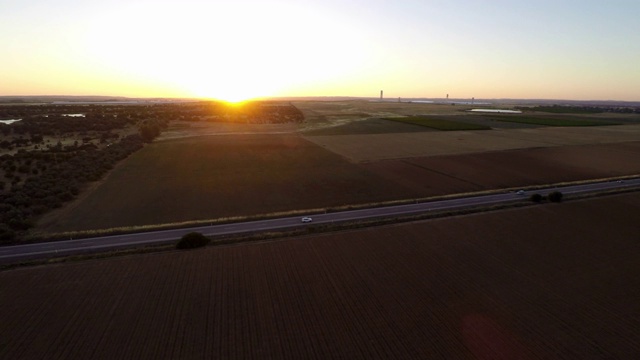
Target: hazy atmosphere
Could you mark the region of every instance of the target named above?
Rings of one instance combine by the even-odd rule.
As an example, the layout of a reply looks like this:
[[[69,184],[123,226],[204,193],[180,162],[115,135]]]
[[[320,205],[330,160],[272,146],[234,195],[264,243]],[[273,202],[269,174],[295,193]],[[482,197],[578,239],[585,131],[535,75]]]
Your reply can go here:
[[[268,96],[376,96],[382,88],[388,97],[425,97],[486,98],[553,98],[587,100],[640,100],[640,20],[640,3],[634,0],[603,1],[537,1],[533,2],[452,0],[446,1],[339,1],[335,0],[275,1],[187,1],[6,0],[0,3],[0,95],[113,95],[141,97],[202,97],[231,100]]]
[[[0,359],[460,359],[640,359],[640,20],[640,0],[587,1],[447,0],[182,0],[0,0]]]

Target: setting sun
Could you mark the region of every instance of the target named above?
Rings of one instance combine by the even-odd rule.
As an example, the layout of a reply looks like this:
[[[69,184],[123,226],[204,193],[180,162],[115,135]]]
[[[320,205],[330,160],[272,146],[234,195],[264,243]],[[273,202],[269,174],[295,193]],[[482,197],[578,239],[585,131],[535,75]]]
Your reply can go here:
[[[86,40],[92,55],[98,59],[102,67],[139,82],[155,83],[160,78],[164,86],[183,96],[211,98],[235,102],[255,98],[281,95],[294,92],[312,83],[320,87],[325,83],[355,73],[366,55],[366,38],[347,25],[326,25],[320,9],[302,8],[289,4],[277,12],[273,12],[273,4],[254,3],[251,11],[240,5],[198,3],[188,9],[188,15],[168,5],[145,6],[140,4],[129,5],[125,11],[118,10],[120,19],[117,27],[109,26],[111,15],[102,16],[103,22],[93,24]],[[333,52],[325,51],[329,45]]]
[[[497,98],[638,99],[639,73],[636,69],[640,29],[631,9],[589,3],[580,9],[582,16],[573,16],[575,8],[566,4],[558,7],[551,17],[544,6],[514,3],[496,10],[468,0],[437,4],[415,1],[377,2],[325,0],[293,1],[222,0],[218,1],[188,0],[177,2],[166,0],[136,0],[29,2],[9,0],[0,7],[0,45],[5,55],[0,60],[0,95],[24,94],[113,95],[136,97],[199,97],[232,101],[279,96],[375,96],[382,88],[389,97],[418,97]],[[543,30],[532,20],[549,16]]]
[[[215,78],[217,79],[203,79],[202,82],[195,82],[192,84],[185,84],[186,91],[192,97],[220,100],[232,103],[236,103],[248,100],[266,97],[274,95],[272,90],[267,87],[260,87],[259,84],[251,84],[243,82],[240,80]]]

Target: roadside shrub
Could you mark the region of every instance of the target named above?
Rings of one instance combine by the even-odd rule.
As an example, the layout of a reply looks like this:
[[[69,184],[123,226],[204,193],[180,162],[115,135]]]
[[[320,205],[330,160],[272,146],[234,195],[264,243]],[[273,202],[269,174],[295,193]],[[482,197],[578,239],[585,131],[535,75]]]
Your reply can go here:
[[[201,233],[197,232],[191,232],[184,235],[179,241],[176,245],[176,249],[191,249],[206,246],[211,240],[205,236]]]
[[[15,238],[15,232],[10,228],[4,224],[0,224],[0,242],[8,241],[16,239]]]
[[[549,201],[554,202],[561,202],[563,197],[563,195],[562,193],[558,191],[553,191],[555,192],[551,192],[548,196]]]
[[[543,200],[543,196],[541,194],[535,193],[530,196],[530,200],[534,202],[539,203]]]

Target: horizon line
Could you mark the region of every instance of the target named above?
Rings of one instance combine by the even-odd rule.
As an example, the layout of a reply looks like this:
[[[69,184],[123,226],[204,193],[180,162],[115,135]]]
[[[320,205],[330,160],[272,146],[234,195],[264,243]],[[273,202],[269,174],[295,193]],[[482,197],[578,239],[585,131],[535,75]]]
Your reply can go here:
[[[580,99],[556,98],[512,98],[508,97],[496,98],[455,97],[403,97],[386,97],[381,100],[390,101],[397,101],[397,99],[414,100],[442,100],[446,101],[457,100],[469,100],[480,101],[484,100],[501,101],[545,101],[588,102],[605,102],[628,103],[638,103],[640,106],[640,100],[593,99],[584,100]],[[138,97],[115,95],[42,95],[0,95],[0,99],[7,98],[107,98],[113,98],[135,100],[152,100],[156,99],[171,100],[198,100],[225,101],[225,100],[202,97],[184,97],[166,96]],[[311,95],[309,96],[269,96],[252,98],[243,101],[258,101],[273,100],[296,99],[317,99],[330,98],[380,100],[380,96],[360,96],[338,95]]]

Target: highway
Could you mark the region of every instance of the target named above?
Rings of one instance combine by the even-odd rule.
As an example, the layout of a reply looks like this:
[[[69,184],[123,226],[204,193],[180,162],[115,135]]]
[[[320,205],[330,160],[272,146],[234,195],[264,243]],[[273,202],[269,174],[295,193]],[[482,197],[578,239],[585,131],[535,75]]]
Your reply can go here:
[[[287,229],[318,224],[336,223],[340,222],[427,213],[432,211],[455,210],[482,205],[494,205],[521,200],[528,201],[530,195],[535,193],[546,195],[554,191],[560,191],[565,195],[626,188],[640,186],[640,178],[621,181],[611,181],[525,191],[521,194],[510,192],[465,197],[412,204],[391,206],[308,215],[314,218],[312,222],[303,224],[300,216],[187,228],[117,235],[50,242],[0,247],[0,264],[12,263],[26,260],[86,253],[91,253],[150,245],[158,245],[174,243],[185,234],[189,232],[199,232],[209,236],[215,236]]]

